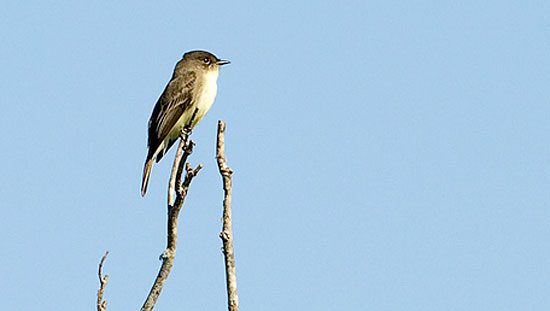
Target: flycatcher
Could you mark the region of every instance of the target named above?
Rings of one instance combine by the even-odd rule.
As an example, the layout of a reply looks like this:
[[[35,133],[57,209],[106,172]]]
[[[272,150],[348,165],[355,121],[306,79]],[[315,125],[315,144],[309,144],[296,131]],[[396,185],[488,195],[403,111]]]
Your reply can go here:
[[[209,110],[215,99],[217,91],[217,80],[220,66],[231,63],[227,60],[221,60],[211,53],[204,51],[192,51],[184,54],[182,59],[176,65],[172,77],[157,102],[148,123],[148,152],[143,172],[141,191],[143,197],[146,193],[149,179],[154,161],[159,162],[163,156],[178,139],[185,125],[190,131]]]

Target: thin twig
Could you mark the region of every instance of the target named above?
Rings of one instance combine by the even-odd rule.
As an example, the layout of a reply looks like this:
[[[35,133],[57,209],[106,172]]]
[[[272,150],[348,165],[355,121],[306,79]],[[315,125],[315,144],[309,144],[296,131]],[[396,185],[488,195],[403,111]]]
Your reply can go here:
[[[216,157],[220,173],[222,177],[224,194],[223,207],[223,225],[220,235],[223,245],[223,250],[225,262],[226,280],[228,300],[228,311],[238,311],[238,299],[237,290],[236,271],[234,255],[231,213],[232,187],[232,174],[233,172],[227,164],[225,156],[225,124],[221,119],[218,123]]]
[[[101,259],[98,270],[98,274],[100,285],[100,287],[97,293],[97,311],[106,311],[107,309],[107,301],[103,299],[103,297],[106,286],[108,282],[108,275],[103,276],[102,273],[103,266],[107,256],[109,253],[107,250]]]
[[[173,266],[177,244],[177,230],[179,213],[182,207],[192,180],[202,168],[200,164],[194,170],[186,160],[193,151],[193,142],[189,139],[190,133],[189,129],[196,115],[197,111],[196,109],[187,125],[182,131],[181,137],[176,154],[169,183],[168,196],[167,247],[161,256],[162,262],[159,272],[147,297],[141,309],[143,311],[148,311],[153,310],[154,306],[167,279]],[[185,164],[185,178],[181,181]],[[172,197],[175,192],[175,198]]]
[[[182,128],[181,137],[178,147],[175,159],[174,165],[173,165],[169,181],[168,191],[167,195],[168,203],[167,201],[168,206],[172,206],[174,203],[174,195],[176,188],[176,182],[181,183],[181,174],[182,173],[178,174],[178,169],[181,169],[182,164],[187,162],[187,157],[192,154],[193,142],[188,140],[191,134],[191,128],[194,121],[198,112],[198,108],[196,108],[187,124]],[[180,179],[179,181],[175,181],[178,176]]]

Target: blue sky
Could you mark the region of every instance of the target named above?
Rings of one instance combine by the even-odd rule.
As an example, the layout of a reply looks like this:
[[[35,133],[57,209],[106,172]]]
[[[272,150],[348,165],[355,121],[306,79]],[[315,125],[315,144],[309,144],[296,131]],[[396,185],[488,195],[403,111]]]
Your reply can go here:
[[[545,1],[402,1],[202,2],[162,1],[158,2],[100,1],[69,3],[58,1],[6,1],[0,12],[0,90],[2,143],[0,185],[0,246],[0,290],[5,310],[69,310],[94,308],[98,262],[105,249],[111,251],[104,270],[111,276],[106,295],[110,310],[139,309],[157,272],[165,242],[165,193],[173,151],[153,170],[147,197],[139,196],[142,167],[146,153],[146,124],[153,107],[183,52],[203,48],[233,62],[220,72],[217,102],[192,134],[197,146],[190,162],[206,165],[194,182],[180,218],[180,240],[175,266],[157,305],[157,309],[224,310],[226,302],[220,238],[222,189],[214,158],[216,123],[219,118],[227,121],[227,156],[234,173],[234,224],[238,286],[242,310],[541,310],[549,309],[550,213],[550,90],[550,39],[549,4]]]

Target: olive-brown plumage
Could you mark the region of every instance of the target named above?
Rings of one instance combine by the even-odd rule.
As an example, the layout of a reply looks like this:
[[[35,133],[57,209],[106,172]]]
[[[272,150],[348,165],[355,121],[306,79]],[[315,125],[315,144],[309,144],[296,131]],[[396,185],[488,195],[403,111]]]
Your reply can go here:
[[[211,53],[204,51],[192,51],[184,54],[182,59],[177,63],[171,78],[157,102],[148,123],[148,151],[143,172],[141,191],[143,197],[146,193],[149,179],[154,161],[159,162],[164,155],[177,140],[184,126],[188,126],[192,118],[191,129],[200,121],[210,108],[214,101],[217,91],[217,80],[220,66],[229,63],[229,61],[219,59]]]

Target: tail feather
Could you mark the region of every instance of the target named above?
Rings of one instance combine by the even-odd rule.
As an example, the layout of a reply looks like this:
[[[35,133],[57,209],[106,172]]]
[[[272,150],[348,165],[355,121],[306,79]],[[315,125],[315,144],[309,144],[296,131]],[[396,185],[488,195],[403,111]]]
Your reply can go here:
[[[149,179],[154,161],[154,157],[148,157],[145,164],[143,172],[143,176],[141,189],[141,193],[142,197],[144,197],[146,193],[148,185]]]

